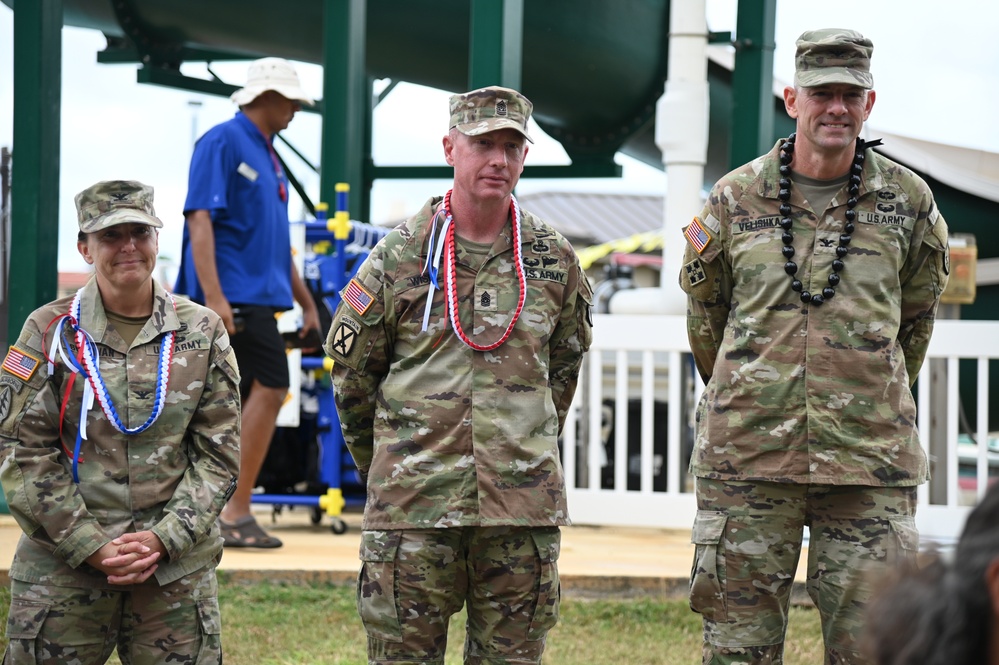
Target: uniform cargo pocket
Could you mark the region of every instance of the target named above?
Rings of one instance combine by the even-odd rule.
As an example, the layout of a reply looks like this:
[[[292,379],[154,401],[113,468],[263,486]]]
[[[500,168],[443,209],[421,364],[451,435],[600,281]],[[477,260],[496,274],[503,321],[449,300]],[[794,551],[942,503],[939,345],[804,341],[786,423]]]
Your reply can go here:
[[[368,636],[377,639],[390,642],[402,642],[402,633],[396,594],[396,561],[400,540],[400,533],[391,531],[364,531],[362,535],[360,554],[362,564],[357,583],[357,609]]]
[[[894,516],[889,518],[891,533],[887,547],[887,563],[895,565],[914,565],[918,552],[919,537],[913,516]]]
[[[560,553],[560,542],[561,534],[559,528],[548,530],[532,529],[531,534],[536,546],[540,562],[540,575],[537,601],[528,634],[528,640],[542,639],[557,624],[559,617],[560,593],[560,582],[557,564]]]
[[[12,662],[36,662],[36,648],[38,636],[50,610],[49,604],[14,598],[11,601],[7,623],[8,652],[17,656]]]
[[[689,604],[691,609],[709,619],[717,621],[726,619],[726,603],[724,590],[725,580],[724,568],[725,562],[724,552],[721,543],[727,519],[725,512],[698,510],[692,532],[692,542],[695,546],[695,553],[690,578]]]
[[[197,608],[201,630],[202,643],[196,663],[212,664],[222,663],[221,632],[221,619],[220,610],[217,598],[208,598],[197,602]]]

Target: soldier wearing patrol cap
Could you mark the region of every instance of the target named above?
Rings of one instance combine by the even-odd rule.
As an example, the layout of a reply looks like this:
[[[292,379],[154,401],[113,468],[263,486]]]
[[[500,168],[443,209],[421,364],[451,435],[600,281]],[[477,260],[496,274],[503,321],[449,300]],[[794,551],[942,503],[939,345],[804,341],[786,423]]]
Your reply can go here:
[[[235,486],[239,460],[239,374],[223,323],[213,311],[183,299],[175,299],[153,279],[161,222],[154,212],[152,188],[136,181],[100,181],[76,196],[79,252],[95,274],[77,293],[34,310],[5,357],[0,374],[0,479],[11,513],[23,530],[10,570],[11,596],[4,663],[69,662],[85,665],[105,663],[115,649],[131,663],[186,662],[204,664],[222,662],[216,568],[223,543],[215,520]]]
[[[569,523],[557,442],[574,392],[584,352],[589,348],[591,289],[570,244],[544,221],[521,209],[513,195],[528,149],[531,102],[516,90],[490,87],[450,97],[450,128],[443,140],[445,160],[454,167],[453,189],[428,201],[422,210],[381,240],[344,290],[325,347],[332,359],[335,396],[345,441],[367,486],[362,538],[358,609],[367,633],[369,663],[443,663],[449,617],[465,605],[468,614],[465,663],[540,663],[547,633],[558,620],[560,526]]]
[[[827,663],[862,663],[856,643],[871,590],[871,576],[911,559],[919,542],[914,522],[917,486],[927,480],[927,463],[915,429],[915,405],[910,390],[924,359],[940,296],[948,280],[947,227],[925,182],[911,171],[877,153],[859,136],[876,100],[871,72],[872,42],[853,30],[828,29],[805,32],[797,41],[795,84],[784,91],[786,111],[796,122],[796,133],[779,141],[770,152],[724,176],[713,188],[702,211],[684,230],[686,249],[679,282],[688,296],[688,330],[693,355],[706,387],[697,409],[697,432],[690,470],[696,478],[697,513],[692,535],[696,548],[689,603],[704,619],[704,663],[781,663],[788,602],[806,524],[810,529],[807,588],[821,614]]]

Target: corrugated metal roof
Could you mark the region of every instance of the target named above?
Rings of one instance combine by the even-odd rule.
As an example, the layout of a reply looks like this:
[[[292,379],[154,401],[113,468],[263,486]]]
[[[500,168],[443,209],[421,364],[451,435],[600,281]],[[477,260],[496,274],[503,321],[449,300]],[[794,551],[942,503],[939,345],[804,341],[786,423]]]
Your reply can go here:
[[[540,192],[521,196],[518,200],[524,209],[542,218],[570,240],[577,249],[583,247],[662,229],[664,216],[664,197],[648,195],[610,194],[571,192]]]

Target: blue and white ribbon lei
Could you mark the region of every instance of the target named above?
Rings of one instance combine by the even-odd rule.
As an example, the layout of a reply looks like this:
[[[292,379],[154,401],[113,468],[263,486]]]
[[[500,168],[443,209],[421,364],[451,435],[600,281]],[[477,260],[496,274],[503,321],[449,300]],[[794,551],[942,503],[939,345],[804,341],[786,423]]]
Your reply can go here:
[[[76,294],[71,304],[69,314],[61,318],[55,328],[49,355],[48,372],[50,376],[54,373],[54,359],[57,351],[66,367],[85,378],[78,429],[73,457],[73,481],[78,483],[78,464],[82,440],[87,440],[87,417],[96,397],[107,419],[117,431],[127,435],[137,434],[149,428],[160,416],[165,405],[167,389],[174,346],[175,331],[169,331],[160,348],[153,409],[146,422],[136,428],[128,428],[122,422],[108,392],[99,368],[99,356],[96,343],[88,332],[80,326],[82,287]],[[77,347],[83,350],[83,365],[78,361],[71,349],[67,349],[63,331],[67,321],[75,333]],[[176,307],[172,294],[171,303]]]
[[[426,306],[421,330],[426,333],[435,289],[441,289],[439,278],[439,271],[444,247],[447,237],[449,228],[453,221],[452,217],[443,205],[433,217],[430,233],[428,239],[428,247],[426,260],[423,273],[429,275],[430,280]],[[440,231],[437,235],[437,227],[438,221],[442,216],[444,220]],[[434,242],[436,236],[436,247]]]

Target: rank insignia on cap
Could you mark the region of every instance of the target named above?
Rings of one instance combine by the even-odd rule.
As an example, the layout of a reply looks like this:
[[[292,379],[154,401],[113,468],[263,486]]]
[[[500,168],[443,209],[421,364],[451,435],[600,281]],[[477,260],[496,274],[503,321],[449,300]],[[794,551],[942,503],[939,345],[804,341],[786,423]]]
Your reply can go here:
[[[39,365],[40,360],[12,346],[2,364],[2,369],[20,378],[25,381],[29,380]]]
[[[508,113],[506,100],[501,99],[496,102],[496,116],[507,116]]]
[[[700,255],[711,240],[711,237],[704,228],[701,221],[698,217],[694,217],[690,225],[683,231],[686,238]]]
[[[355,311],[362,315],[368,310],[374,301],[374,296],[359,283],[356,278],[351,280],[343,292],[342,296],[344,301],[351,305]]]
[[[695,258],[684,266],[684,269],[691,286],[694,286],[706,280],[706,275],[703,269],[703,266],[699,258]]]

